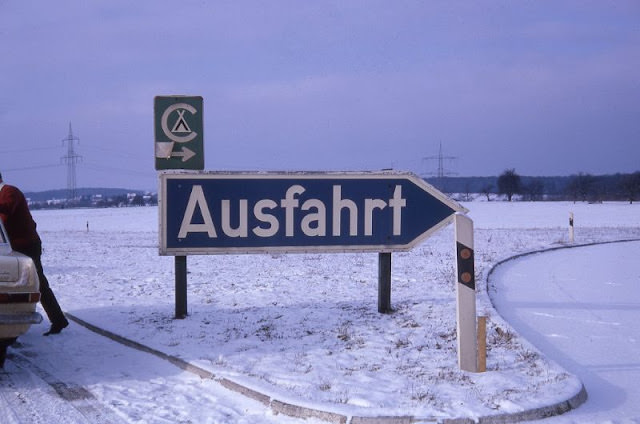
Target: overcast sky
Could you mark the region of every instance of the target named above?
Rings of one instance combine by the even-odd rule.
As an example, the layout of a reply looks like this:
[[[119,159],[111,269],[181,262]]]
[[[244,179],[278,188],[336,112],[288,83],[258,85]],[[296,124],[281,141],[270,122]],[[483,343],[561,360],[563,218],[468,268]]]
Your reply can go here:
[[[7,181],[29,191],[67,187],[67,167],[62,163],[70,121],[79,140],[75,147],[82,160],[77,167],[77,187],[114,187],[153,189],[158,185],[154,162],[153,101],[155,95],[178,94],[202,95],[204,99],[205,168],[212,170],[370,170],[392,168],[425,174],[437,171],[437,157],[440,142],[445,156],[445,171],[464,176],[494,176],[511,167],[521,175],[568,175],[584,172],[595,174],[640,171],[640,1],[324,1],[59,1],[0,0],[0,170]]]

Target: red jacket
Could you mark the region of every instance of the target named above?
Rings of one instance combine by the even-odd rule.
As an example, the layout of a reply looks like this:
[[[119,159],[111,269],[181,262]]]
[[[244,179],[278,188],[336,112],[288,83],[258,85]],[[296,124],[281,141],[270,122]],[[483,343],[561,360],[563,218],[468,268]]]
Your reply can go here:
[[[27,202],[23,193],[17,188],[6,184],[0,185],[0,217],[5,225],[13,250],[20,250],[42,243],[36,230],[36,225],[28,208]]]

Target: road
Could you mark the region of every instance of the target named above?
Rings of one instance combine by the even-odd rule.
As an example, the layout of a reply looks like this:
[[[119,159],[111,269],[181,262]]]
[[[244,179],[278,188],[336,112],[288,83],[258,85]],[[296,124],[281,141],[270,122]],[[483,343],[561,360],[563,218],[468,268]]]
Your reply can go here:
[[[640,264],[640,242],[635,241],[558,250],[523,257],[499,266],[491,277],[492,297],[497,310],[521,334],[549,357],[580,378],[585,385],[589,398],[583,406],[562,416],[541,421],[547,423],[640,423],[640,387],[637,383],[640,379]]]

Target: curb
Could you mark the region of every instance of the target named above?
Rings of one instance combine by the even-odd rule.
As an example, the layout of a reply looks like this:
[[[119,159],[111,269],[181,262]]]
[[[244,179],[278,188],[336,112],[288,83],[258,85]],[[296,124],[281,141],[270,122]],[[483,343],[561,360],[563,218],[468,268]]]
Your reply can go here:
[[[227,389],[259,402],[272,410],[274,414],[281,414],[301,419],[314,418],[337,424],[407,424],[431,422],[441,424],[502,424],[541,419],[563,414],[583,404],[588,398],[586,388],[582,384],[580,390],[569,399],[550,405],[514,413],[491,415],[475,418],[452,418],[397,416],[388,416],[369,417],[349,416],[338,413],[296,405],[273,398],[268,395],[224,377],[219,377],[207,370],[176,357],[152,348],[91,324],[69,313],[65,313],[68,318],[91,331],[131,348],[154,355],[171,363],[181,369],[192,373],[204,379],[210,379],[214,380]],[[619,240],[572,245],[565,245],[518,254],[500,261],[493,265],[487,274],[486,281],[486,289],[488,295],[490,277],[497,268],[507,262],[530,255],[564,249],[614,243],[636,242],[640,239]]]
[[[515,413],[502,414],[480,417],[477,421],[469,418],[444,419],[441,424],[495,424],[512,423],[524,421],[539,420],[563,414],[582,405],[586,401],[588,396],[584,385],[581,385],[581,389],[573,396],[569,399],[555,404]]]

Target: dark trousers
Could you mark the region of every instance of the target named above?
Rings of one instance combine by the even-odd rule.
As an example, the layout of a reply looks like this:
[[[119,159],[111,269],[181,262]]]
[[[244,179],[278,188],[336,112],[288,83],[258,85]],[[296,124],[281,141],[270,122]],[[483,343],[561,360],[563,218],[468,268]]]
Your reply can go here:
[[[41,304],[53,326],[65,327],[69,323],[60,307],[55,296],[43,271],[41,260],[42,249],[40,243],[20,249],[13,249],[29,257],[33,260],[40,282],[40,292],[41,296],[40,300]]]

